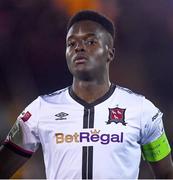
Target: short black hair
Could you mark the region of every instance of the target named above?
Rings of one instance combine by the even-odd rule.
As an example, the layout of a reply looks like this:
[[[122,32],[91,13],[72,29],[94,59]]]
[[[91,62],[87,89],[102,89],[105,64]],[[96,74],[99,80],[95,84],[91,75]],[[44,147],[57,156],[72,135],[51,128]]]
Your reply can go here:
[[[67,25],[67,32],[68,32],[72,25],[80,21],[86,20],[90,20],[96,22],[102,26],[106,31],[110,33],[113,39],[114,39],[115,35],[115,28],[113,22],[107,17],[106,16],[95,11],[89,10],[83,10],[76,13],[76,14],[71,17]]]

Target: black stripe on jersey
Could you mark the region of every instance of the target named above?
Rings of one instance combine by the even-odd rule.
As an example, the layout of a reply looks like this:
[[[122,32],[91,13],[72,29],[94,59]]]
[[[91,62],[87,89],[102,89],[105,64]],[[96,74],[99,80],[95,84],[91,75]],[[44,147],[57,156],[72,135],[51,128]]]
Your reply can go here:
[[[83,127],[84,129],[88,128],[88,109],[86,108],[84,108],[83,122]]]
[[[83,146],[82,155],[82,179],[87,179],[87,146]]]
[[[82,179],[92,179],[93,175],[93,146],[85,146],[83,147],[82,158]],[[83,122],[83,128],[85,129],[90,128],[94,128],[94,107],[88,108],[85,107],[84,109]]]
[[[89,109],[85,107],[84,109],[83,122],[83,127],[84,129],[89,128],[94,128],[94,107],[90,108]]]
[[[92,179],[93,177],[93,146],[89,146],[88,149],[88,179]]]
[[[89,128],[94,128],[94,107],[90,108],[90,109],[89,113],[90,111],[89,116]]]
[[[33,153],[31,152],[29,152],[23,149],[9,141],[2,143],[5,147],[9,149],[15,153],[24,157],[29,158],[31,157]]]
[[[93,146],[85,146],[83,147],[82,158],[82,179],[92,179],[93,177]]]

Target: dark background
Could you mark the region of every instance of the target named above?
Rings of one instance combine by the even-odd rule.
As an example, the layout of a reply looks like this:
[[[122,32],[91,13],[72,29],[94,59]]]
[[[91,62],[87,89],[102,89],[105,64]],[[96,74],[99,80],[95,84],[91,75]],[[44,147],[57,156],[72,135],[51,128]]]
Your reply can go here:
[[[66,66],[65,53],[65,47],[66,25],[69,18],[72,14],[80,9],[94,9],[104,13],[114,21],[117,33],[115,42],[116,56],[114,61],[111,65],[111,81],[117,84],[131,89],[136,92],[144,95],[154,103],[164,114],[164,123],[168,138],[172,148],[172,143],[173,139],[172,135],[173,119],[173,0],[152,0],[148,1],[144,0],[89,0],[85,1],[79,0],[0,0],[0,141],[3,141],[19,113],[32,101],[40,94],[46,94],[65,87],[71,84],[72,78]],[[45,178],[41,149],[15,174],[14,178]],[[151,171],[147,168],[147,164],[142,161],[140,172],[140,178],[153,178]]]

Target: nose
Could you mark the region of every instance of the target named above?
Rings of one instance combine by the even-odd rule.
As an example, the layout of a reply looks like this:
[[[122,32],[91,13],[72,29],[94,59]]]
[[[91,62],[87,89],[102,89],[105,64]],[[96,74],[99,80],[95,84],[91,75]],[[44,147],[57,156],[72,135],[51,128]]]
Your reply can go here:
[[[75,48],[76,53],[77,52],[81,52],[85,51],[85,47],[83,42],[81,41],[79,42],[78,42]]]

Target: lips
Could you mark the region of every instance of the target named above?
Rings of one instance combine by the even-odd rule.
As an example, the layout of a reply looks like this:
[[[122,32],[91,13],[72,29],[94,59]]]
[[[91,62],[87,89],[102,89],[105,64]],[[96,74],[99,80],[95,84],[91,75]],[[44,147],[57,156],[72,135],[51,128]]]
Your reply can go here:
[[[74,61],[76,64],[80,64],[84,63],[88,60],[87,56],[82,55],[77,55],[74,59]]]

